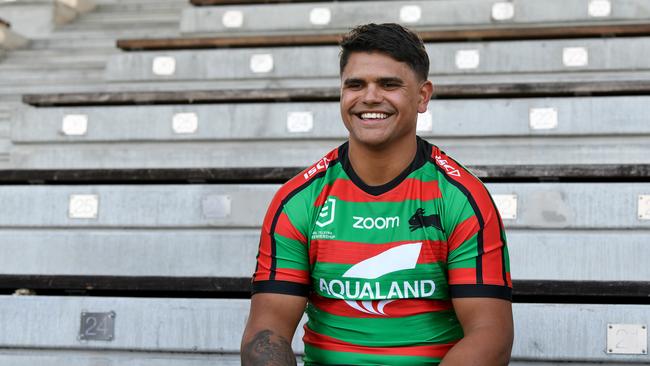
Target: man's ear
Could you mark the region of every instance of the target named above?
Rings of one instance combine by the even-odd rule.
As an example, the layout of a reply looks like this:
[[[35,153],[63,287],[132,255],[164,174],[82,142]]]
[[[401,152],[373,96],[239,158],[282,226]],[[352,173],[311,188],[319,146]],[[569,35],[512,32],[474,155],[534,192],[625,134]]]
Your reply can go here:
[[[422,113],[426,112],[428,105],[433,93],[434,87],[431,81],[427,80],[421,84],[419,92],[419,97],[420,97],[418,105],[418,113]]]

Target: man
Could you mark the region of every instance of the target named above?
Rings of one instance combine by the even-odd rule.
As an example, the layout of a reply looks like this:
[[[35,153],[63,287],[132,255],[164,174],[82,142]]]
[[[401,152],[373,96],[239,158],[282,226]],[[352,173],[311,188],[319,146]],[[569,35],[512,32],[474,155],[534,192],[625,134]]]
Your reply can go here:
[[[309,319],[304,335],[305,365],[506,365],[509,359],[513,335],[508,255],[502,223],[494,204],[482,183],[467,170],[434,146],[416,136],[417,113],[425,112],[433,91],[432,83],[428,79],[429,60],[419,36],[396,24],[370,24],[355,28],[341,43],[341,116],[349,134],[349,140],[283,186],[271,203],[264,221],[253,287],[250,315],[242,341],[242,365],[293,365],[296,361],[289,344],[305,309]]]

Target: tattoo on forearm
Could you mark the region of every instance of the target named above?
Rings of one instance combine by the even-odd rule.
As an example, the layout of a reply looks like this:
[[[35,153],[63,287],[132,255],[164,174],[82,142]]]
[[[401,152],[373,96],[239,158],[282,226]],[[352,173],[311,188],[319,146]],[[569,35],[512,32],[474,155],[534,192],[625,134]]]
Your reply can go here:
[[[292,351],[290,343],[283,337],[275,334],[270,330],[264,330],[257,333],[251,341],[244,345],[241,356],[242,366],[296,366],[296,358]]]

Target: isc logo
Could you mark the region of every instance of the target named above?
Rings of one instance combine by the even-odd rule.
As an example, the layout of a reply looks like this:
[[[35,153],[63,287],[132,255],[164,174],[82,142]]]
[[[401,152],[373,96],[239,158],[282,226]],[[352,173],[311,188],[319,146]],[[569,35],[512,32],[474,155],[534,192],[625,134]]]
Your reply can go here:
[[[435,159],[438,165],[451,175],[455,176],[460,177],[460,171],[453,166],[445,159],[444,160],[441,156],[435,155]]]
[[[313,166],[303,175],[306,181],[308,179],[319,171],[326,169],[329,165],[330,159],[329,159],[325,157],[324,158],[320,160],[317,164]]]
[[[352,228],[361,229],[387,229],[399,227],[400,221],[398,216],[390,217],[378,217],[376,218],[366,217],[352,216],[355,221]]]

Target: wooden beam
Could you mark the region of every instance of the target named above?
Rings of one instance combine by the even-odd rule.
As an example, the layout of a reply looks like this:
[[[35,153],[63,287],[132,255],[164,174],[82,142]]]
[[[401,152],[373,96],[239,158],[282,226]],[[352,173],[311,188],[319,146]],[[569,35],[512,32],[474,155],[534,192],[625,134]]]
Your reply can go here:
[[[513,296],[517,302],[548,302],[546,301],[540,301],[540,298],[564,298],[568,299],[585,298],[591,298],[596,302],[609,303],[605,299],[610,298],[611,301],[617,298],[621,298],[636,299],[644,303],[650,304],[650,282],[614,281],[557,281],[535,280],[513,280]]]
[[[226,37],[171,38],[159,39],[125,39],[117,40],[117,47],[126,51],[153,50],[194,49],[219,48],[272,47],[290,47],[324,45],[337,45],[342,38],[342,34],[322,34],[318,35],[285,35]]]
[[[219,103],[243,103],[289,101],[335,101],[339,99],[339,88],[329,88],[327,89],[258,89],[226,90],[149,92],[116,92],[82,93],[38,94],[23,95],[23,102],[36,106],[76,106],[99,105],[165,104]]]
[[[102,293],[112,292],[117,296],[123,296],[125,291],[145,297],[152,292],[158,294],[163,293],[169,297],[220,297],[227,296],[248,297],[250,293],[250,278],[186,277],[131,277],[109,276],[50,276],[28,275],[0,275],[0,291],[7,293],[21,288],[33,290],[37,294],[46,294],[56,291],[78,291]],[[614,281],[558,281],[514,280],[513,285],[513,298],[515,302],[556,302],[569,299],[573,302],[580,303],[586,299],[590,302],[609,303],[624,302],[619,299],[650,304],[650,282]]]
[[[209,103],[242,103],[290,101],[302,102],[333,101],[339,100],[339,88],[292,88],[288,89],[260,89],[185,91],[110,92],[35,94],[25,94],[22,99],[24,103],[39,107],[52,106],[82,106],[127,105],[180,104]],[[650,95],[650,81],[627,81],[607,80],[605,81],[589,81],[567,82],[557,81],[539,82],[492,83],[470,84],[436,84],[436,93],[433,97],[439,99],[495,98],[580,96],[591,95],[600,96],[631,95]]]
[[[248,5],[248,4],[285,3],[293,3],[316,2],[333,2],[333,0],[190,0],[190,3],[195,6],[209,6],[228,5],[243,4]],[[347,1],[345,0],[337,0],[340,1]]]
[[[255,168],[193,168],[171,169],[91,169],[69,170],[0,170],[0,184],[131,184],[136,183],[159,184],[208,183],[283,183],[299,173],[304,167],[259,167]],[[469,166],[470,170],[485,182],[489,183],[506,182],[527,182],[550,181],[573,182],[650,182],[650,164],[627,164],[579,165],[559,165],[485,165]]]
[[[507,40],[530,39],[559,39],[610,36],[641,36],[650,35],[650,23],[624,24],[612,23],[608,24],[583,25],[517,26],[497,26],[485,28],[419,30],[418,33],[425,42],[451,42],[471,40]],[[117,41],[117,47],[127,51],[144,50],[199,49],[210,48],[272,47],[287,47],[333,45],[338,45],[344,33],[321,34],[250,36],[227,37],[221,36],[210,37],[147,39],[122,39]]]

